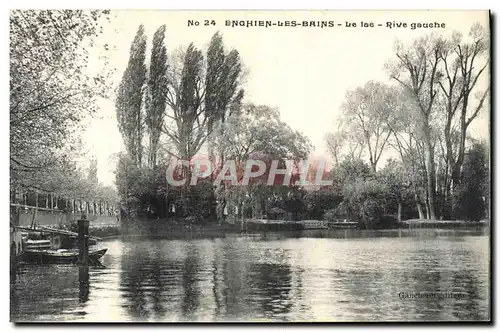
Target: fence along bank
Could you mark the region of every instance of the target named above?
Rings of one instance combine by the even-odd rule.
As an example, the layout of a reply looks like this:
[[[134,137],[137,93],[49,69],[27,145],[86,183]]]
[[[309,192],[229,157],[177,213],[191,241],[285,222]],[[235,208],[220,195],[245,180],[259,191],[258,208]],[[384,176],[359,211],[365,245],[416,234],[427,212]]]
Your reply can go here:
[[[68,195],[57,195],[56,193],[44,192],[33,189],[12,189],[10,195],[10,221],[13,225],[31,227],[33,220],[37,225],[53,227],[69,226],[81,217],[82,213],[86,214],[92,225],[99,226],[119,226],[119,216],[117,206],[115,202],[111,202],[101,198],[75,197]]]

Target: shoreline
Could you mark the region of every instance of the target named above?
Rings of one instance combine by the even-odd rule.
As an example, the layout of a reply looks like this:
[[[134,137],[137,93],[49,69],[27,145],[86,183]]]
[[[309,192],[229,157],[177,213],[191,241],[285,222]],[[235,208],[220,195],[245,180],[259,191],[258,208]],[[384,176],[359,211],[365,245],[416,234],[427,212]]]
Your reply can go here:
[[[99,237],[103,240],[110,240],[118,238],[155,238],[178,239],[223,238],[229,236],[233,237],[242,236],[246,236],[254,234],[262,235],[269,234],[286,234],[294,236],[301,236],[309,234],[316,234],[320,237],[329,232],[356,233],[383,233],[399,231],[408,231],[419,230],[432,232],[437,231],[483,230],[490,228],[490,222],[486,220],[475,222],[471,222],[447,220],[446,221],[436,220],[414,219],[406,220],[399,223],[397,227],[374,229],[344,228],[336,227],[298,230],[292,229],[272,230],[274,229],[243,230],[240,225],[230,224],[215,224],[195,225],[185,224],[181,222],[173,223],[162,220],[139,220],[134,222],[130,221],[121,224],[96,226],[90,228],[90,234],[94,236]]]
[[[292,230],[270,231],[239,232],[231,231],[209,232],[201,230],[191,232],[187,231],[183,232],[160,232],[145,234],[123,234],[101,238],[104,241],[119,239],[129,240],[140,239],[153,239],[184,240],[238,238],[251,238],[264,239],[268,238],[273,239],[296,237],[327,238],[328,237],[340,238],[351,237],[363,237],[376,235],[387,236],[402,236],[406,235],[419,234],[424,236],[429,235],[435,236],[440,235],[462,233],[475,233],[489,235],[489,226],[483,227],[440,228],[401,228],[379,229],[344,229],[340,228],[330,229],[312,229],[296,231]]]

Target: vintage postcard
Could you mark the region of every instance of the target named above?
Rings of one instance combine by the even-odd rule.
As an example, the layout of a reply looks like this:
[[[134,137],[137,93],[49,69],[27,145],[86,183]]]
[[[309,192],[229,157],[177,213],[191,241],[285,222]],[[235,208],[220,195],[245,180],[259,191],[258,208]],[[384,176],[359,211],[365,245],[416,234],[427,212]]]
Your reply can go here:
[[[10,10],[10,318],[12,322],[453,322],[491,322],[490,145],[491,66],[490,11],[336,11],[38,10]]]

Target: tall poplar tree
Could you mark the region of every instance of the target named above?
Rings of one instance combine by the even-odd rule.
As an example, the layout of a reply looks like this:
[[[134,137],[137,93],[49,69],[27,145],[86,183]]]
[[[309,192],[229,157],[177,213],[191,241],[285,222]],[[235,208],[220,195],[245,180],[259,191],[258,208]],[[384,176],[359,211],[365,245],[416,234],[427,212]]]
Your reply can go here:
[[[211,135],[214,129],[217,124],[223,124],[232,113],[239,111],[243,97],[243,91],[240,87],[241,83],[241,63],[238,51],[233,50],[226,54],[224,48],[222,36],[218,31],[212,38],[207,53],[207,61],[205,109],[207,120],[207,135]],[[222,184],[216,194],[221,206],[225,205],[225,189]],[[215,153],[212,142],[208,141],[208,148],[211,161],[215,164]],[[222,151],[217,151],[220,158],[219,162],[222,165],[224,158]],[[219,216],[220,221],[223,216]],[[212,195],[211,199],[215,199]]]
[[[116,106],[118,126],[123,138],[126,150],[136,165],[142,164],[142,153],[143,121],[141,112],[143,100],[143,88],[146,78],[145,56],[147,39],[144,33],[144,26],[141,24],[131,45],[128,65],[123,75],[119,88],[115,106]]]
[[[150,167],[154,167],[156,164],[159,141],[164,118],[166,104],[167,84],[167,57],[166,48],[164,43],[165,35],[165,25],[161,25],[155,33],[153,39],[148,85],[150,97],[149,102],[146,108],[145,120],[149,136],[149,141],[148,162]]]

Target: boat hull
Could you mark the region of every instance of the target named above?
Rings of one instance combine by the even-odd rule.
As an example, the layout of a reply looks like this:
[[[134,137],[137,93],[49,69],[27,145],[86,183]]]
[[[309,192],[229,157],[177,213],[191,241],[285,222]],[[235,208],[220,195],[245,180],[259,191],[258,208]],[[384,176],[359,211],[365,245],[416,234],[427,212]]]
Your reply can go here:
[[[78,262],[79,254],[79,250],[28,250],[23,253],[22,257],[22,261],[32,263],[51,264],[75,264]],[[98,250],[93,250],[89,251],[89,257],[91,261],[95,261],[100,259],[107,251],[107,249],[100,249]]]

